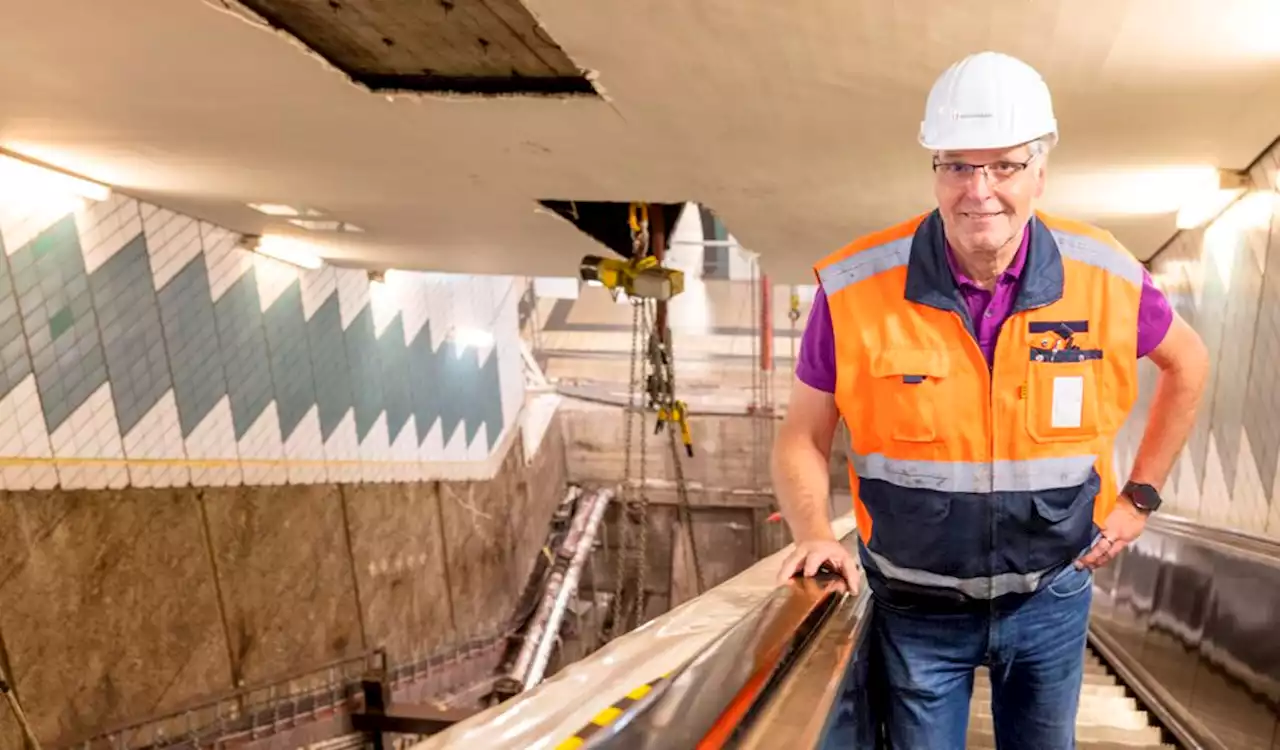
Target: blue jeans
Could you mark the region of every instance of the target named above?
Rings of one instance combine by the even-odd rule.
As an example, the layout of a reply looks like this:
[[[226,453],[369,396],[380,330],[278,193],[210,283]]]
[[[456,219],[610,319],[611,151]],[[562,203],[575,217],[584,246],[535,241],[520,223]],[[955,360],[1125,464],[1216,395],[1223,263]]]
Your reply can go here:
[[[888,689],[883,705],[890,748],[914,750],[964,750],[976,666],[989,666],[996,741],[999,750],[1068,750],[1075,747],[1074,730],[1082,679],[1088,617],[1092,596],[1092,573],[1067,565],[1044,589],[1020,601],[946,614],[916,612],[909,608],[887,608],[876,602],[871,646],[878,651]]]

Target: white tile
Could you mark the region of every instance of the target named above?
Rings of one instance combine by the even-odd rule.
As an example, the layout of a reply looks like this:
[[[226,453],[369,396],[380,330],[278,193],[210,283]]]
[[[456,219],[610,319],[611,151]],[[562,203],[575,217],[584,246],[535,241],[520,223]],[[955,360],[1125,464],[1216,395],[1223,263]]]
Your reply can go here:
[[[422,274],[414,273],[398,273],[392,275],[392,279],[387,282],[393,285],[399,308],[403,315],[406,345],[411,345],[427,322],[429,316],[428,285]]]
[[[288,480],[283,441],[280,433],[277,404],[273,399],[249,429],[237,442],[237,452],[240,458],[244,485],[274,485],[285,484]]]
[[[11,193],[0,185],[0,236],[7,255],[13,255],[58,221],[75,212],[83,209],[87,201],[79,197],[66,195],[45,196]]]
[[[531,398],[521,415],[520,430],[524,456],[526,463],[531,463],[538,454],[547,431],[560,405],[561,397],[555,393],[545,393]]]
[[[191,469],[192,484],[196,486],[225,486],[242,484],[243,478],[238,449],[235,437],[233,416],[229,396],[224,396],[185,440],[186,453],[193,462],[208,461],[207,465],[192,464]]]
[[[189,263],[199,255],[202,249],[201,235],[197,221],[187,216],[143,202],[141,206],[142,221],[146,236],[155,288],[160,290]]]
[[[445,436],[445,445],[442,458],[447,461],[462,461],[468,459],[468,448],[466,437],[467,430],[465,421],[458,421],[452,435]]]
[[[518,312],[515,299],[505,305],[495,323],[495,348],[498,358],[500,394],[504,431],[514,424],[525,400],[525,389],[524,363],[521,353],[521,341],[518,328]]]
[[[303,309],[305,319],[310,320],[318,308],[324,304],[337,289],[337,281],[334,268],[330,266],[325,266],[320,269],[314,270],[304,270],[299,273]]]
[[[385,411],[380,413],[374,424],[359,446],[363,482],[383,482],[394,481],[396,477],[396,467],[392,461],[390,443],[387,426]]]
[[[365,271],[350,269],[335,269],[336,274],[342,325],[345,331],[355,319],[370,302],[369,282]]]
[[[424,462],[442,461],[446,460],[442,424],[442,420],[437,419],[429,429],[425,438],[419,447],[420,460]]]
[[[131,485],[137,487],[165,487],[186,486],[191,483],[191,475],[186,459],[175,395],[170,389],[141,419],[123,439],[124,453],[131,461],[128,468]],[[152,460],[177,462],[173,464],[151,462]],[[135,462],[131,459],[142,459],[144,462]]]
[[[200,228],[205,260],[208,270],[211,296],[215,302],[247,272],[253,268],[253,255],[237,247],[238,235],[225,229],[202,221]]]
[[[488,442],[487,424],[482,423],[476,433],[470,444],[466,448],[466,460],[477,461],[481,461],[487,458],[490,453]]]
[[[329,437],[323,444],[324,455],[329,482],[351,483],[359,482],[362,475],[360,444],[358,440],[353,409],[348,409]]]
[[[415,481],[420,478],[420,468],[418,464],[420,460],[415,421],[416,417],[411,414],[395,440],[391,443],[390,450],[391,459],[396,462],[396,481]]]
[[[0,455],[7,459],[31,459],[31,462],[16,461],[4,463],[0,468],[4,487],[9,490],[52,489],[58,485],[57,471],[51,461],[53,453],[39,397],[34,375],[29,375],[0,400],[0,423],[8,426],[0,435]]]
[[[284,453],[287,460],[288,478],[290,484],[313,484],[327,482],[325,447],[321,434],[318,413],[318,407],[313,405],[284,443]]]
[[[60,484],[63,489],[86,489],[120,488],[127,486],[129,479],[122,442],[119,432],[111,392],[110,383],[101,386],[50,435],[54,456],[81,460],[59,465],[58,470]],[[91,459],[106,459],[97,462]]]
[[[1227,488],[1219,454],[1214,437],[1210,435],[1204,487],[1201,494],[1200,520],[1220,525],[1227,521],[1230,501],[1230,494]]]
[[[385,330],[394,320],[396,315],[400,314],[400,306],[401,298],[399,292],[401,282],[398,274],[394,274],[386,282],[369,285],[369,299],[373,320],[375,336],[381,338]]]
[[[87,274],[91,274],[126,245],[143,232],[139,201],[114,193],[108,200],[100,202],[87,201],[75,217]]]
[[[1199,485],[1192,461],[1188,450],[1184,450],[1181,456],[1175,465],[1175,472],[1177,472],[1177,492],[1183,507],[1191,508],[1198,514],[1200,491]]]
[[[434,274],[432,278],[428,280],[426,298],[427,302],[428,322],[430,326],[432,351],[438,351],[456,323],[456,315],[451,313],[455,308],[453,304],[453,289],[449,280],[441,278],[442,274]]]
[[[265,313],[290,285],[298,280],[298,268],[262,255],[253,254],[252,257],[258,289],[261,312]]]
[[[1254,454],[1246,431],[1242,427],[1240,431],[1240,440],[1235,479],[1235,499],[1248,509],[1247,513],[1248,517],[1256,516],[1256,510],[1265,504],[1266,493],[1262,485],[1262,481],[1254,458]]]

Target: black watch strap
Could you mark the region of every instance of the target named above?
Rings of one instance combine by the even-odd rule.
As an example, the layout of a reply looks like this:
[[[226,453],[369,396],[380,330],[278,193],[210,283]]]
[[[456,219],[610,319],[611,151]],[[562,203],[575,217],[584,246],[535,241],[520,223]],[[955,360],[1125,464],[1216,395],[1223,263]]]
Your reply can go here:
[[[1160,507],[1162,500],[1157,490],[1151,485],[1130,481],[1125,484],[1121,493],[1140,511],[1148,514],[1154,512]]]

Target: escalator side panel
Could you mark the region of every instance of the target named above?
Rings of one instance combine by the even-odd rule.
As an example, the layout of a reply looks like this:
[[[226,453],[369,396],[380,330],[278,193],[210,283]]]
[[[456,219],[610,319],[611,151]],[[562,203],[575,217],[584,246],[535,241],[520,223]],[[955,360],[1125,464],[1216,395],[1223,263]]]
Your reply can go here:
[[[1171,710],[1208,734],[1202,745],[1247,750],[1270,750],[1275,742],[1280,715],[1280,644],[1275,635],[1280,627],[1280,544],[1153,517],[1143,535],[1095,576],[1095,600],[1091,624],[1138,673],[1139,681],[1149,681],[1169,701]]]

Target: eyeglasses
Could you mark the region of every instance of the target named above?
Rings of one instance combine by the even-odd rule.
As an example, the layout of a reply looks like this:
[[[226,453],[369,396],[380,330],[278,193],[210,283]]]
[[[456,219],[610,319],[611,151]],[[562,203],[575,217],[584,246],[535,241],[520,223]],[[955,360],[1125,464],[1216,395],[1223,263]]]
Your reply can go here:
[[[947,181],[961,182],[966,181],[977,171],[983,171],[989,179],[995,181],[1004,181],[1024,171],[1037,156],[1033,156],[1024,162],[1003,160],[986,164],[977,165],[958,162],[941,162],[935,158],[932,165],[933,171]]]

